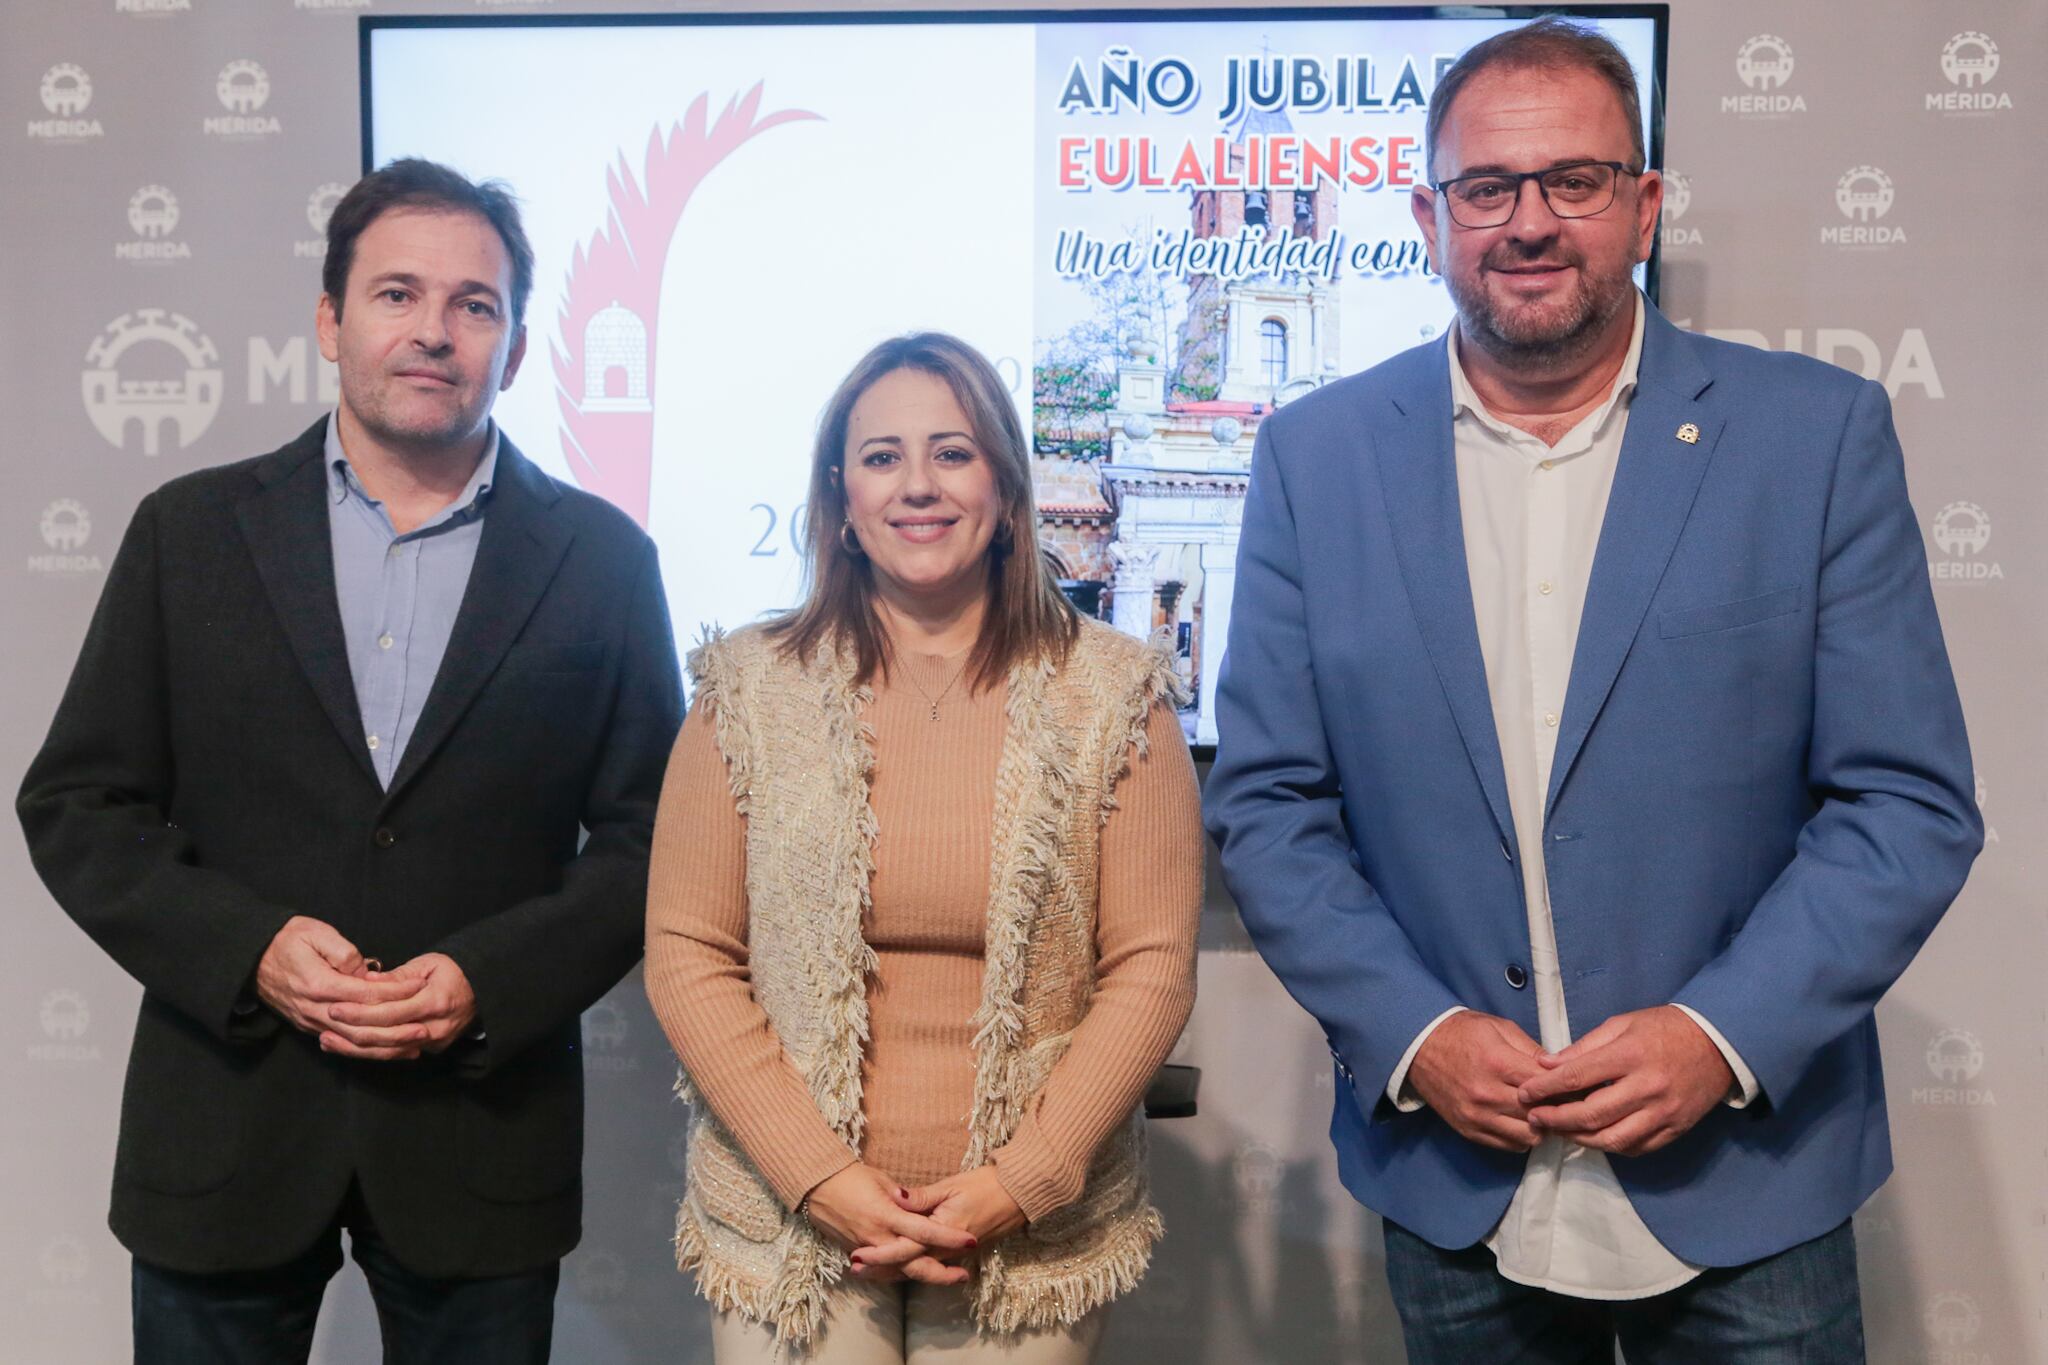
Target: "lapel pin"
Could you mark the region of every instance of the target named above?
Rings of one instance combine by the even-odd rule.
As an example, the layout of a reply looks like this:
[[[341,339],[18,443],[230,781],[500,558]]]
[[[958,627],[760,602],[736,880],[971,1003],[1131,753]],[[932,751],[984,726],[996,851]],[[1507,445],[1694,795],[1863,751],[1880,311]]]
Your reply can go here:
[[[1688,444],[1697,444],[1701,437],[1700,429],[1696,424],[1688,422],[1681,425],[1676,432],[1677,439]]]

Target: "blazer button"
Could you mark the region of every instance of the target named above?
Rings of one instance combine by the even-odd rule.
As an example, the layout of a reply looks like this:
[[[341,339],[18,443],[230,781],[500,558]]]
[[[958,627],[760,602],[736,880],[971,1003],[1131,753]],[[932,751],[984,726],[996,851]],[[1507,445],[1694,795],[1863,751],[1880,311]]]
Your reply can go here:
[[[1506,966],[1503,977],[1512,989],[1522,990],[1527,984],[1527,976],[1523,967],[1518,964],[1511,963]]]
[[[377,848],[388,849],[397,843],[397,836],[389,827],[378,827],[373,834],[373,842]]]

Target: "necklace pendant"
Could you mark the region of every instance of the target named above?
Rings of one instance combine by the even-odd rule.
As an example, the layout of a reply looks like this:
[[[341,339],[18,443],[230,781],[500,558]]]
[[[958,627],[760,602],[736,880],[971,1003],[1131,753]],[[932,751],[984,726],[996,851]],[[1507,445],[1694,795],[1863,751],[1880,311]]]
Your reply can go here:
[[[929,719],[933,722],[937,722],[940,718],[938,704],[934,702],[930,705]]]

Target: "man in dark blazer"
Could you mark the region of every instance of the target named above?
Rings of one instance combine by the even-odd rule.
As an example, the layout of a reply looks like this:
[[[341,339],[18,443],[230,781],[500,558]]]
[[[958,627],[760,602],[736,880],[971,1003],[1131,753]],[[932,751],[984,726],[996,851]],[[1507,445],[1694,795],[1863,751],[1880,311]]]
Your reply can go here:
[[[558,1263],[579,1238],[582,1081],[578,1019],[638,958],[652,820],[665,758],[680,721],[679,676],[653,544],[611,505],[556,482],[520,456],[487,415],[521,360],[533,261],[510,196],[425,162],[397,162],[359,182],[333,214],[318,318],[323,351],[340,369],[340,410],[271,455],[178,478],[143,499],[128,530],[49,736],[24,782],[18,806],[36,866],[67,913],[145,987],[123,1098],[110,1225],[132,1253],[138,1361],[304,1361],[344,1227],[380,1308],[389,1360],[494,1363],[546,1360]]]

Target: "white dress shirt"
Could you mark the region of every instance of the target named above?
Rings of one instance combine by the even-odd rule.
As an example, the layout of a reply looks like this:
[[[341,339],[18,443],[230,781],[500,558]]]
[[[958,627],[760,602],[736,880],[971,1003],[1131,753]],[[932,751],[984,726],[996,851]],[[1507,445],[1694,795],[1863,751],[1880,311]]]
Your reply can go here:
[[[1609,399],[1552,446],[1491,416],[1471,388],[1460,363],[1456,331],[1448,338],[1457,485],[1475,617],[1507,786],[1525,895],[1530,945],[1528,984],[1535,993],[1541,1046],[1554,1054],[1572,1042],[1556,945],[1543,848],[1543,808],[1579,625],[1636,383],[1644,328],[1644,304],[1638,295],[1630,347]],[[1510,1207],[1487,1240],[1502,1275],[1516,1282],[1588,1299],[1632,1299],[1662,1293],[1689,1281],[1701,1270],[1670,1253],[1650,1232],[1619,1185],[1606,1155],[1552,1134],[1531,1153]],[[1688,1009],[1730,1064],[1738,1081],[1728,1103],[1744,1105],[1757,1093],[1754,1078],[1716,1028]],[[1424,1040],[1453,1010],[1431,1023],[1411,1045],[1389,1083],[1388,1095],[1403,1111],[1421,1107],[1403,1088],[1409,1065]]]

